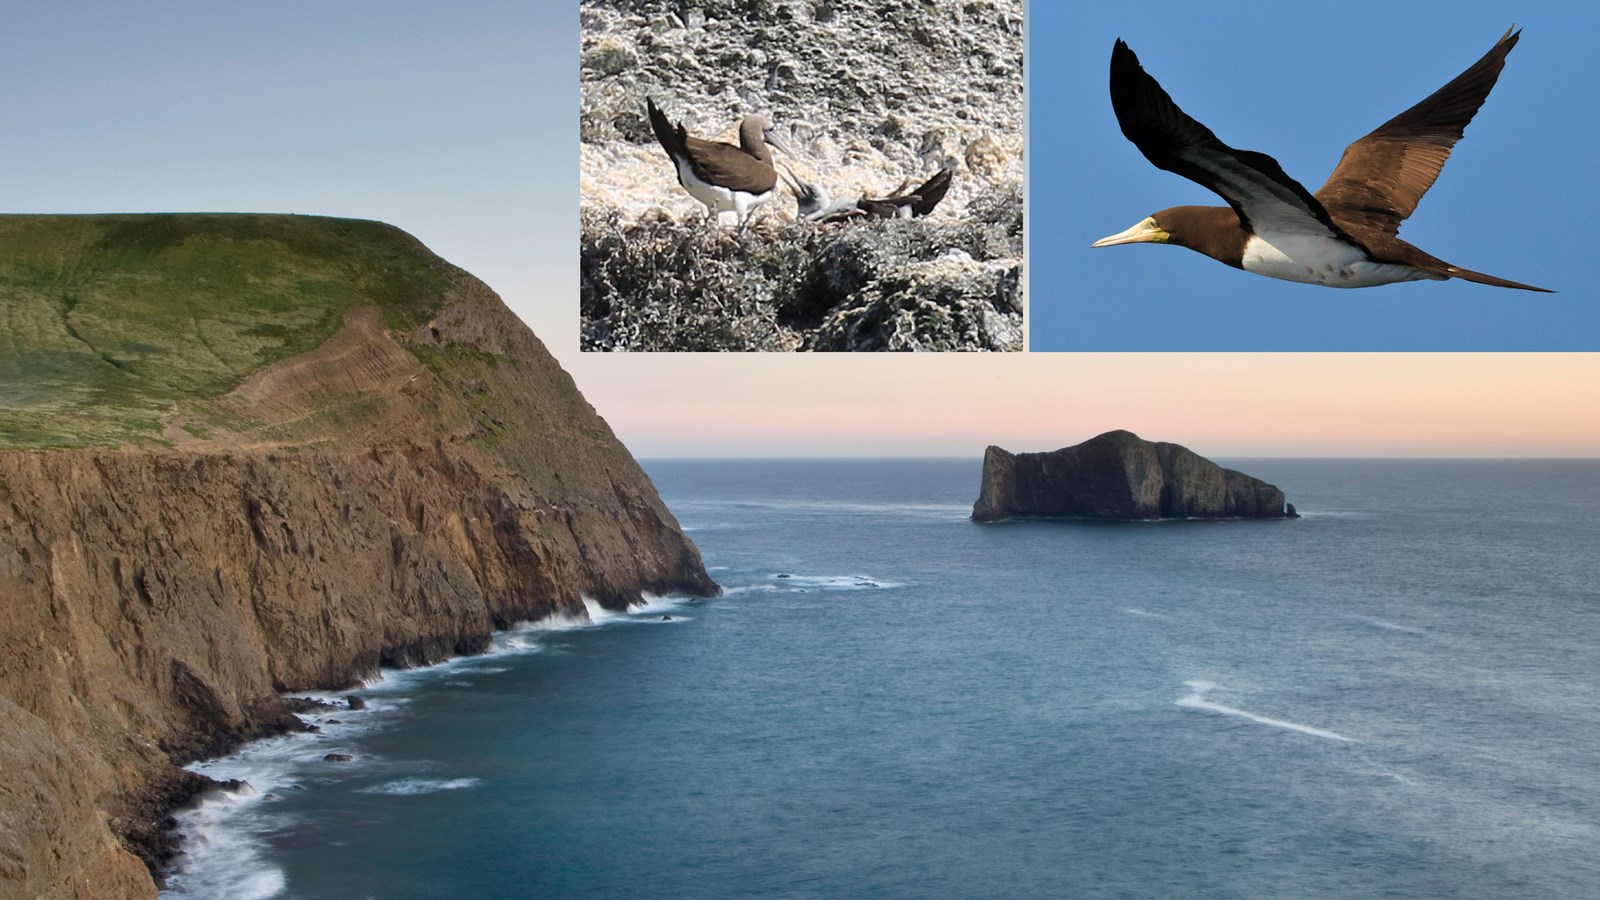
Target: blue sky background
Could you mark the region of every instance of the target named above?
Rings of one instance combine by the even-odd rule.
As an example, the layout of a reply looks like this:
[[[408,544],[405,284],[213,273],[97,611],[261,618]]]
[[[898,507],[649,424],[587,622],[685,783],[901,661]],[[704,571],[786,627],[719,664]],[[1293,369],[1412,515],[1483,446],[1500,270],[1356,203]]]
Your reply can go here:
[[[1039,350],[1600,350],[1600,295],[1593,270],[1600,219],[1600,104],[1595,101],[1600,17],[1592,3],[1423,3],[1359,2],[1257,4],[1251,13],[1227,3],[1099,4],[1032,2],[1029,11],[1031,345]],[[1453,264],[1559,291],[1545,296],[1449,280],[1339,291],[1253,276],[1176,246],[1136,245],[1090,250],[1088,245],[1166,207],[1188,204],[1221,205],[1220,198],[1186,179],[1154,168],[1119,131],[1108,97],[1108,60],[1114,39],[1124,38],[1179,105],[1232,146],[1269,153],[1313,192],[1327,179],[1346,145],[1437,89],[1484,54],[1512,22],[1526,29],[1493,92],[1413,217],[1402,226],[1400,237]]]

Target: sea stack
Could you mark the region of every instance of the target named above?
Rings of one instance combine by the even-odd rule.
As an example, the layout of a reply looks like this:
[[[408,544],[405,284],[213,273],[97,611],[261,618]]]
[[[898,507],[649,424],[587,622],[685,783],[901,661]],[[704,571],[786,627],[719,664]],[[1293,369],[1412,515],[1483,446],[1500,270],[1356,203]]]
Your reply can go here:
[[[985,455],[980,495],[971,514],[974,521],[990,522],[1019,517],[1137,520],[1201,518],[1296,518],[1281,489],[1250,476],[1220,466],[1174,443],[1147,441],[1126,430],[1107,432],[1077,445],[1050,452],[1015,454],[991,445]]]

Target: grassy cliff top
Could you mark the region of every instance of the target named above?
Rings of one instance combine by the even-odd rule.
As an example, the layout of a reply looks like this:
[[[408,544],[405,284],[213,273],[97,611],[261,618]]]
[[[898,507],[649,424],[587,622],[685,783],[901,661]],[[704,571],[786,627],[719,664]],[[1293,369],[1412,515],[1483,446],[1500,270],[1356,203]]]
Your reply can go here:
[[[341,327],[346,310],[355,305],[377,306],[391,327],[407,327],[430,319],[449,283],[451,268],[405,232],[378,222],[292,215],[183,213],[179,214],[0,215],[0,449],[161,444],[161,420],[182,402],[214,399],[270,363],[318,347]]]

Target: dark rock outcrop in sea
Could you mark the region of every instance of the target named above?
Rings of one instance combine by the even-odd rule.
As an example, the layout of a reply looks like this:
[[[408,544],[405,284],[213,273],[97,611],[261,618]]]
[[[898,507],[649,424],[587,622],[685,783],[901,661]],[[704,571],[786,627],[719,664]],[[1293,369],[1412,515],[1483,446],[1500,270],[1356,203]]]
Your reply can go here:
[[[281,692],[348,688],[385,666],[414,666],[487,649],[493,630],[553,615],[587,618],[586,598],[619,611],[651,594],[720,592],[646,475],[544,347],[489,288],[390,225],[302,216],[155,215],[151,216],[0,216],[0,271],[13,332],[0,351],[0,609],[0,897],[150,897],[173,850],[169,811],[208,786],[181,765],[261,736],[304,727]]]
[[[1130,520],[1202,518],[1284,518],[1296,516],[1279,488],[1237,471],[1224,468],[1177,444],[1145,441],[1129,431],[1119,430],[1103,434],[1077,445],[1050,452],[1014,454],[994,445],[986,449],[980,494],[972,512],[973,521],[989,522],[1018,517]]]

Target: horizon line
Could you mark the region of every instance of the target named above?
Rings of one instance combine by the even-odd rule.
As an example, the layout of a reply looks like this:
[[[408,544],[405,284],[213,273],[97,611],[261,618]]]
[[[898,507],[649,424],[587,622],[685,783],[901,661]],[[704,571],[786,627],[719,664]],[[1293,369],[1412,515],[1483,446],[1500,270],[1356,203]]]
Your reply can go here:
[[[1285,454],[1271,455],[1214,453],[1207,458],[1282,460],[1463,461],[1585,461],[1600,462],[1600,456],[1512,456],[1466,455],[1443,456],[1429,455],[1365,455]],[[913,460],[980,460],[982,456],[953,455],[876,454],[752,455],[653,455],[637,454],[635,461],[820,461]],[[1056,451],[1019,451],[1047,453]]]

